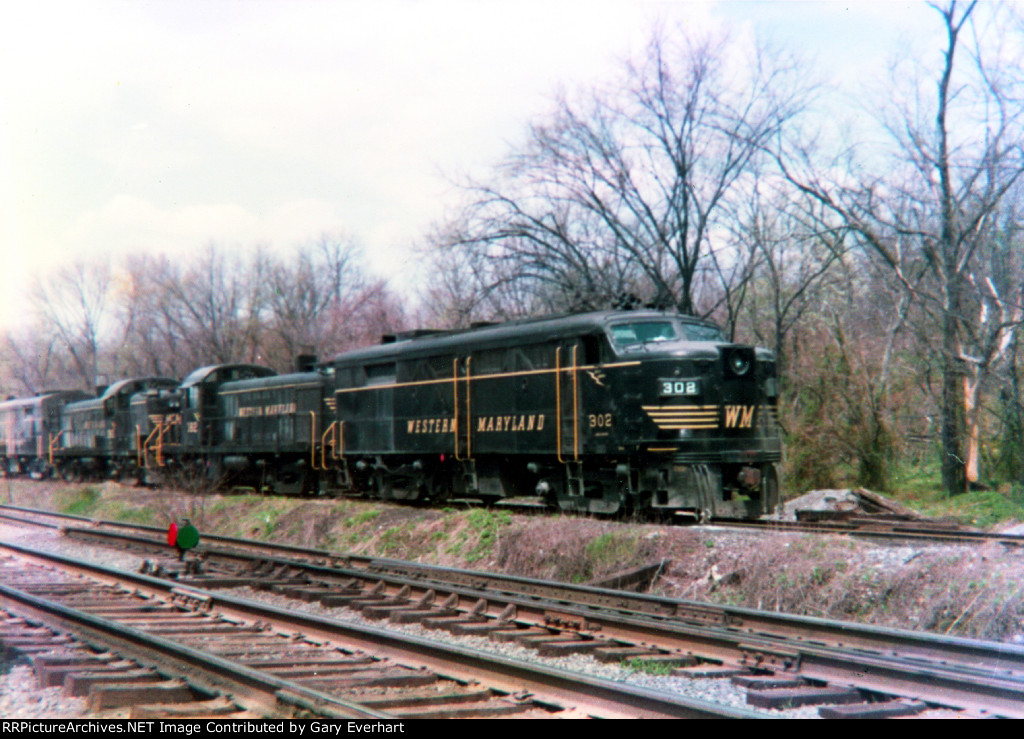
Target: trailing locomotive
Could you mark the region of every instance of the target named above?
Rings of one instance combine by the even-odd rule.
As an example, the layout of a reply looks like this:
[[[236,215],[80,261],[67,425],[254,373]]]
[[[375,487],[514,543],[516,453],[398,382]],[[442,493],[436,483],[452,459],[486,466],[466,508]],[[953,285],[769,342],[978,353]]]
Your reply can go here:
[[[54,448],[60,437],[62,410],[70,402],[87,398],[87,394],[80,391],[48,391],[30,398],[12,398],[0,403],[0,471],[6,476],[26,474],[36,478],[47,476],[52,473],[52,459]]]
[[[205,464],[208,475],[214,479],[226,479],[287,494],[327,490],[326,480],[320,481],[313,454],[318,450],[318,429],[323,417],[326,377],[311,367],[295,374],[277,375],[266,368],[250,365],[229,365],[197,371],[182,387],[200,388],[200,392],[188,392],[183,400],[183,423],[182,452],[196,464]]]
[[[59,445],[53,457],[46,461],[61,470],[62,475],[70,479],[84,479],[90,477],[107,477],[117,479],[137,476],[143,465],[140,452],[145,437],[140,431],[139,418],[132,413],[131,399],[152,390],[177,388],[177,381],[169,378],[150,377],[121,380],[106,388],[99,397],[70,403],[63,407]]]
[[[343,354],[316,367],[307,359],[296,373],[284,375],[253,365],[220,365],[199,369],[179,385],[161,378],[119,382],[100,399],[68,405],[59,439],[46,438],[52,465],[63,473],[133,474],[144,481],[183,474],[292,493],[367,495],[384,499],[441,501],[452,498],[531,502],[568,511],[688,513],[698,517],[751,517],[772,511],[779,501],[776,465],[781,456],[774,357],[768,350],[729,343],[714,324],[672,313],[649,311],[607,311],[481,326],[464,331],[418,331],[385,338],[381,345]],[[106,435],[82,433],[88,424],[100,425],[102,415]]]

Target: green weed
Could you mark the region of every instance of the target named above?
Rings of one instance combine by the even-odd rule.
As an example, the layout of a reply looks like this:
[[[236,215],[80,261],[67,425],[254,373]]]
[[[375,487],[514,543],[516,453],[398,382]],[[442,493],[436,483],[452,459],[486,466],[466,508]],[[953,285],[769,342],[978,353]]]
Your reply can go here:
[[[916,506],[926,515],[940,517],[951,517],[966,524],[985,527],[1007,520],[1024,521],[1024,505],[1020,500],[995,490],[986,490],[971,492],[951,498],[936,500]]]
[[[115,520],[142,525],[147,525],[152,526],[164,524],[163,518],[154,510],[148,507],[134,508],[128,508],[119,504],[116,508],[111,517]]]
[[[378,510],[366,510],[351,516],[345,518],[342,525],[346,528],[354,528],[370,522],[381,515],[382,511]]]
[[[591,561],[592,569],[596,570],[604,566],[618,566],[631,560],[636,550],[636,535],[628,535],[617,532],[609,532],[600,535],[593,539],[585,546],[584,551],[586,555]]]
[[[465,562],[472,563],[478,561],[492,554],[499,538],[500,530],[511,525],[512,521],[511,513],[507,511],[495,511],[487,509],[479,508],[468,512],[465,518],[467,527],[458,534],[450,546],[445,549],[446,553],[454,555],[462,554],[466,546],[470,543],[471,535],[475,535],[475,541],[464,555]]]
[[[279,511],[271,509],[258,514],[258,519],[262,524],[262,530],[261,535],[264,539],[270,537],[276,530],[280,513]]]
[[[385,530],[378,539],[377,547],[377,551],[381,554],[389,556],[402,556],[408,549],[408,545],[409,535],[411,527],[408,523]]]
[[[57,509],[62,512],[71,515],[88,516],[93,514],[98,506],[101,492],[97,487],[90,486],[80,490],[78,494],[65,502]]]
[[[930,458],[917,464],[903,466],[893,476],[894,497],[927,516],[952,518],[965,524],[986,527],[1007,520],[1024,521],[1024,486],[1017,484],[1005,484],[996,489],[970,491],[966,494],[949,497],[942,485],[940,465],[937,460]]]
[[[622,667],[628,670],[654,676],[667,676],[671,674],[677,665],[667,662],[647,660],[640,657],[622,661]]]

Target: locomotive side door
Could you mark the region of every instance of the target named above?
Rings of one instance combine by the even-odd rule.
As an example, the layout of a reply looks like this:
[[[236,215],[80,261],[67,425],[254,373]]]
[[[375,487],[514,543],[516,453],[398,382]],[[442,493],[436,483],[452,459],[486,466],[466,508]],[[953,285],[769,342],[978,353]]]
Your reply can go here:
[[[556,350],[558,423],[561,433],[557,451],[561,461],[577,461],[588,447],[588,443],[595,437],[608,436],[613,422],[610,401],[606,386],[606,377],[600,366],[607,358],[602,335],[595,334],[581,337],[570,342],[565,342]]]
[[[558,348],[556,359],[558,380],[556,402],[560,433],[556,450],[560,462],[578,462],[588,453],[605,453],[609,451],[614,423],[614,399],[608,390],[609,379],[602,367],[609,356],[606,338],[601,334],[591,334],[564,343]]]
[[[294,429],[294,440],[297,445],[309,444],[315,447],[320,443],[320,435],[330,422],[321,417],[321,410],[323,394],[323,387],[300,387],[296,392],[296,425]]]
[[[217,385],[208,381],[204,381],[188,387],[183,397],[182,418],[184,426],[183,441],[185,446],[194,449],[213,446],[216,442],[215,427],[218,413],[216,405],[217,397],[215,390]]]
[[[472,361],[470,356],[456,356],[453,361],[453,380],[452,385],[454,416],[453,420],[454,456],[457,461],[470,461],[472,452],[472,432],[471,371]]]
[[[575,341],[561,343],[556,349],[555,372],[556,381],[555,385],[556,395],[555,399],[556,421],[556,454],[559,462],[563,463],[578,462],[580,455],[580,427],[579,420],[581,411],[579,389],[580,342]]]
[[[608,454],[614,452],[614,443],[616,416],[616,398],[609,388],[612,379],[602,366],[610,359],[610,349],[606,338],[601,332],[581,337],[578,353],[580,359],[577,371],[577,391],[579,398],[579,416],[578,420],[581,454]]]

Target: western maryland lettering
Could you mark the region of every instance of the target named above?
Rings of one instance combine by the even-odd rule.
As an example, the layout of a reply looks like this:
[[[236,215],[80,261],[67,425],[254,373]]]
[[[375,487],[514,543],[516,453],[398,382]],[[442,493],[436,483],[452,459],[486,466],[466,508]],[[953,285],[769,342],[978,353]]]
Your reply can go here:
[[[411,419],[407,420],[407,434],[433,434],[438,433],[443,434],[455,432],[455,422],[453,418],[449,417],[440,417],[436,418],[425,418]]]
[[[724,407],[725,417],[725,422],[724,424],[726,428],[752,428],[753,417],[756,406],[751,405],[747,406],[729,405]]]
[[[480,416],[474,419],[475,423],[473,430],[478,433],[499,432],[528,432],[543,431],[545,424],[546,414],[518,414],[514,415],[498,415]],[[454,433],[456,429],[455,419],[449,417],[429,418],[407,419],[406,424],[406,433],[411,434],[439,434]]]
[[[476,432],[530,432],[543,430],[545,422],[545,414],[521,414],[517,415],[479,416],[476,420]]]
[[[282,404],[276,404],[260,406],[243,406],[238,409],[238,417],[244,418],[249,417],[284,415],[292,415],[296,413],[296,403],[284,403]]]

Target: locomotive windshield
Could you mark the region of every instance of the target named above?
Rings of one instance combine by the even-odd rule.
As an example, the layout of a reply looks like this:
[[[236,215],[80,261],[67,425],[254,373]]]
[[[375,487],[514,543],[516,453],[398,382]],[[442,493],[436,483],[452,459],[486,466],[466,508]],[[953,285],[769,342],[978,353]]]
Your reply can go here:
[[[726,342],[727,340],[720,328],[716,326],[712,325],[693,323],[684,323],[683,326],[687,340],[694,341]]]
[[[616,349],[622,350],[632,346],[671,341],[725,341],[721,332],[716,326],[696,323],[684,323],[667,321],[650,321],[623,323],[610,326],[611,336]]]
[[[663,322],[652,322],[619,324],[611,326],[612,337],[616,346],[620,348],[634,344],[640,344],[648,342],[657,342],[674,340],[678,338],[675,326],[671,322],[665,321]]]

